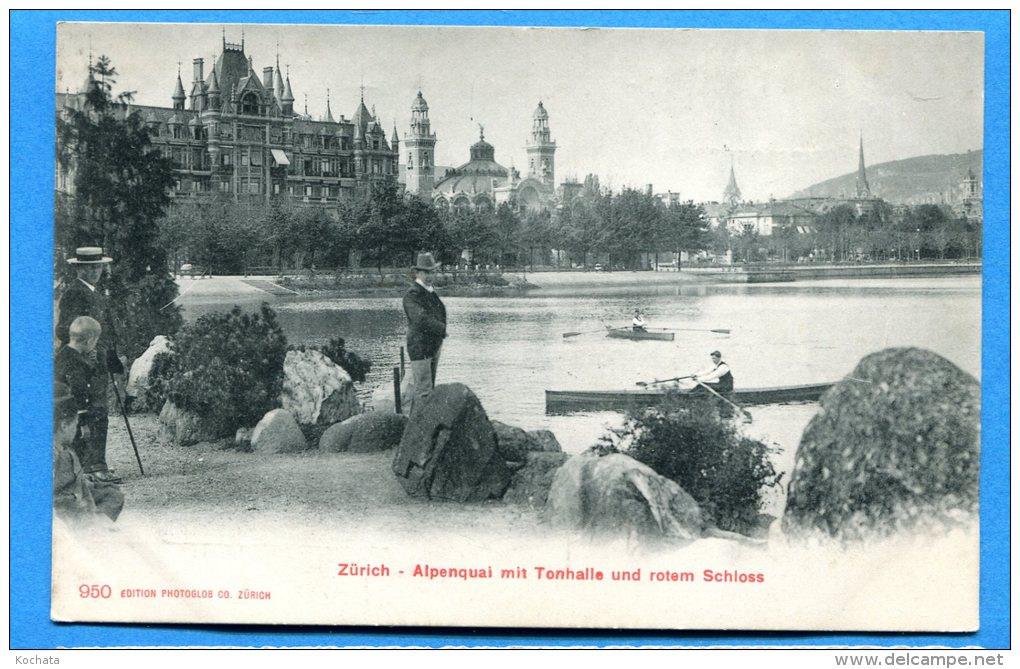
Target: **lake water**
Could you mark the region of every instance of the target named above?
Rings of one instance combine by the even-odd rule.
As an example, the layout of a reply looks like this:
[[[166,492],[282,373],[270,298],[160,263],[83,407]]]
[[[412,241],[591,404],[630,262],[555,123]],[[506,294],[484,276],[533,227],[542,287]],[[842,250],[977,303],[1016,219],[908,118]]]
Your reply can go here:
[[[521,295],[489,297],[444,297],[449,321],[437,382],[463,382],[477,394],[490,417],[528,429],[553,429],[566,452],[581,452],[622,419],[615,413],[593,413],[564,416],[544,415],[545,389],[635,389],[635,382],[683,375],[709,366],[708,352],[718,348],[731,367],[738,386],[753,387],[836,381],[849,374],[861,357],[887,347],[914,346],[935,351],[980,379],[981,277],[841,279],[750,285],[670,284],[658,279],[654,285],[620,285],[619,277],[587,274],[545,277],[529,274],[529,280],[546,287]],[[392,385],[392,366],[397,365],[406,330],[400,296],[328,298],[317,296],[268,297],[291,343],[320,344],[337,335],[346,338],[347,348],[371,359],[374,367],[361,392],[366,397],[380,384]],[[801,433],[818,405],[753,407],[749,434],[777,443],[784,450],[777,464],[787,470]],[[641,308],[650,327],[732,330],[729,335],[679,330],[673,342],[606,339],[603,327],[627,325],[635,308]],[[184,298],[187,319],[237,304],[254,309],[262,298]],[[593,331],[564,340],[563,332]]]

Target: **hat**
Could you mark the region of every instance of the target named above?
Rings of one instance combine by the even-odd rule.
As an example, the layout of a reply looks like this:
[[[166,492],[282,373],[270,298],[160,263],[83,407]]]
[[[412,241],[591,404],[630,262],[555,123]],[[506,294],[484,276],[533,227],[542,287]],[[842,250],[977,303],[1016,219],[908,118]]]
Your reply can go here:
[[[429,252],[417,254],[417,260],[413,268],[414,270],[423,271],[434,271],[440,267],[441,265],[435,261],[433,254]]]
[[[710,352],[710,357],[722,357],[720,352],[717,350]]]
[[[112,262],[112,258],[104,256],[102,247],[78,247],[75,252],[75,256],[67,259],[68,264],[103,264]]]

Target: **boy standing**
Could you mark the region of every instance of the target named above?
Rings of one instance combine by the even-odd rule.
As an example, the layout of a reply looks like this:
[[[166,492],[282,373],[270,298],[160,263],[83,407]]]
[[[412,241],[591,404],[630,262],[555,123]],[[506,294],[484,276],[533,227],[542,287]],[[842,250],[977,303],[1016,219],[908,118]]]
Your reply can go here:
[[[99,483],[120,483],[121,479],[109,470],[106,461],[106,444],[108,425],[105,374],[105,370],[97,358],[97,346],[101,333],[101,327],[98,321],[88,316],[79,316],[72,321],[68,329],[68,343],[58,351],[55,363],[55,380],[68,386],[77,411],[78,427],[72,446],[86,474]]]

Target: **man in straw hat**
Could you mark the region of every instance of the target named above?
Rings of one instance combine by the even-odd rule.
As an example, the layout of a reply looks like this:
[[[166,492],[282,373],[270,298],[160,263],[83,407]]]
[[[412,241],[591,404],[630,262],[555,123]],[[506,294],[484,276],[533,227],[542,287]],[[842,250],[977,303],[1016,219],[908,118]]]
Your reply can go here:
[[[419,253],[413,269],[415,277],[414,282],[403,298],[403,308],[408,321],[407,346],[412,377],[412,384],[407,412],[409,416],[416,405],[420,404],[434,386],[441,347],[446,334],[446,309],[431,284],[431,274],[441,266],[434,259],[432,253]]]
[[[95,383],[92,389],[92,420],[87,433],[76,438],[74,447],[86,472],[99,482],[119,482],[119,478],[108,468],[106,461],[106,446],[108,425],[107,408],[107,391],[110,373],[120,374],[125,371],[117,354],[107,298],[97,285],[106,267],[113,260],[105,255],[101,247],[79,247],[73,256],[66,261],[76,269],[77,278],[67,285],[59,301],[56,335],[62,345],[68,345],[71,341],[70,331],[72,323],[80,316],[89,316],[100,324],[100,332],[98,342],[92,355],[96,366]]]

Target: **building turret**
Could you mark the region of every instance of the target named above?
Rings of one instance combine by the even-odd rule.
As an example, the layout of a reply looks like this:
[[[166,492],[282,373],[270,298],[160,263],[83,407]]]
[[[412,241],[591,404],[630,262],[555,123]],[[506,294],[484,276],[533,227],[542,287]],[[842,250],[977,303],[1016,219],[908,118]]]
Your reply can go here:
[[[335,120],[331,112],[330,101],[329,89],[327,89],[327,98],[326,113],[323,120],[330,123],[335,123]]]
[[[283,106],[284,86],[283,79],[279,61],[279,56],[278,54],[276,59],[275,78],[273,84],[273,93],[281,110]]]
[[[553,188],[555,184],[555,167],[554,156],[556,149],[556,142],[551,139],[547,113],[541,100],[533,114],[533,127],[527,146],[527,152],[529,160],[528,176],[540,180],[546,187]]]
[[[217,111],[219,111],[221,107],[221,92],[218,79],[215,68],[213,68],[211,72],[211,81],[207,91],[207,95],[210,109]]]
[[[289,77],[289,70],[288,72],[285,84],[284,91],[281,98],[282,104],[282,110],[285,115],[293,115],[293,108],[294,98]]]
[[[176,110],[183,110],[186,98],[183,88],[180,72],[178,72],[174,93],[172,94],[173,108]],[[91,71],[89,76],[91,80]]]
[[[405,136],[404,145],[407,151],[407,177],[405,182],[407,191],[421,196],[427,199],[431,197],[435,183],[434,164],[434,151],[437,138],[431,131],[427,104],[420,90],[412,104],[410,130]],[[392,149],[397,150],[396,143]]]
[[[392,131],[390,143],[391,143],[391,150],[396,154],[399,150],[399,137],[395,120],[394,122],[393,131]]]

